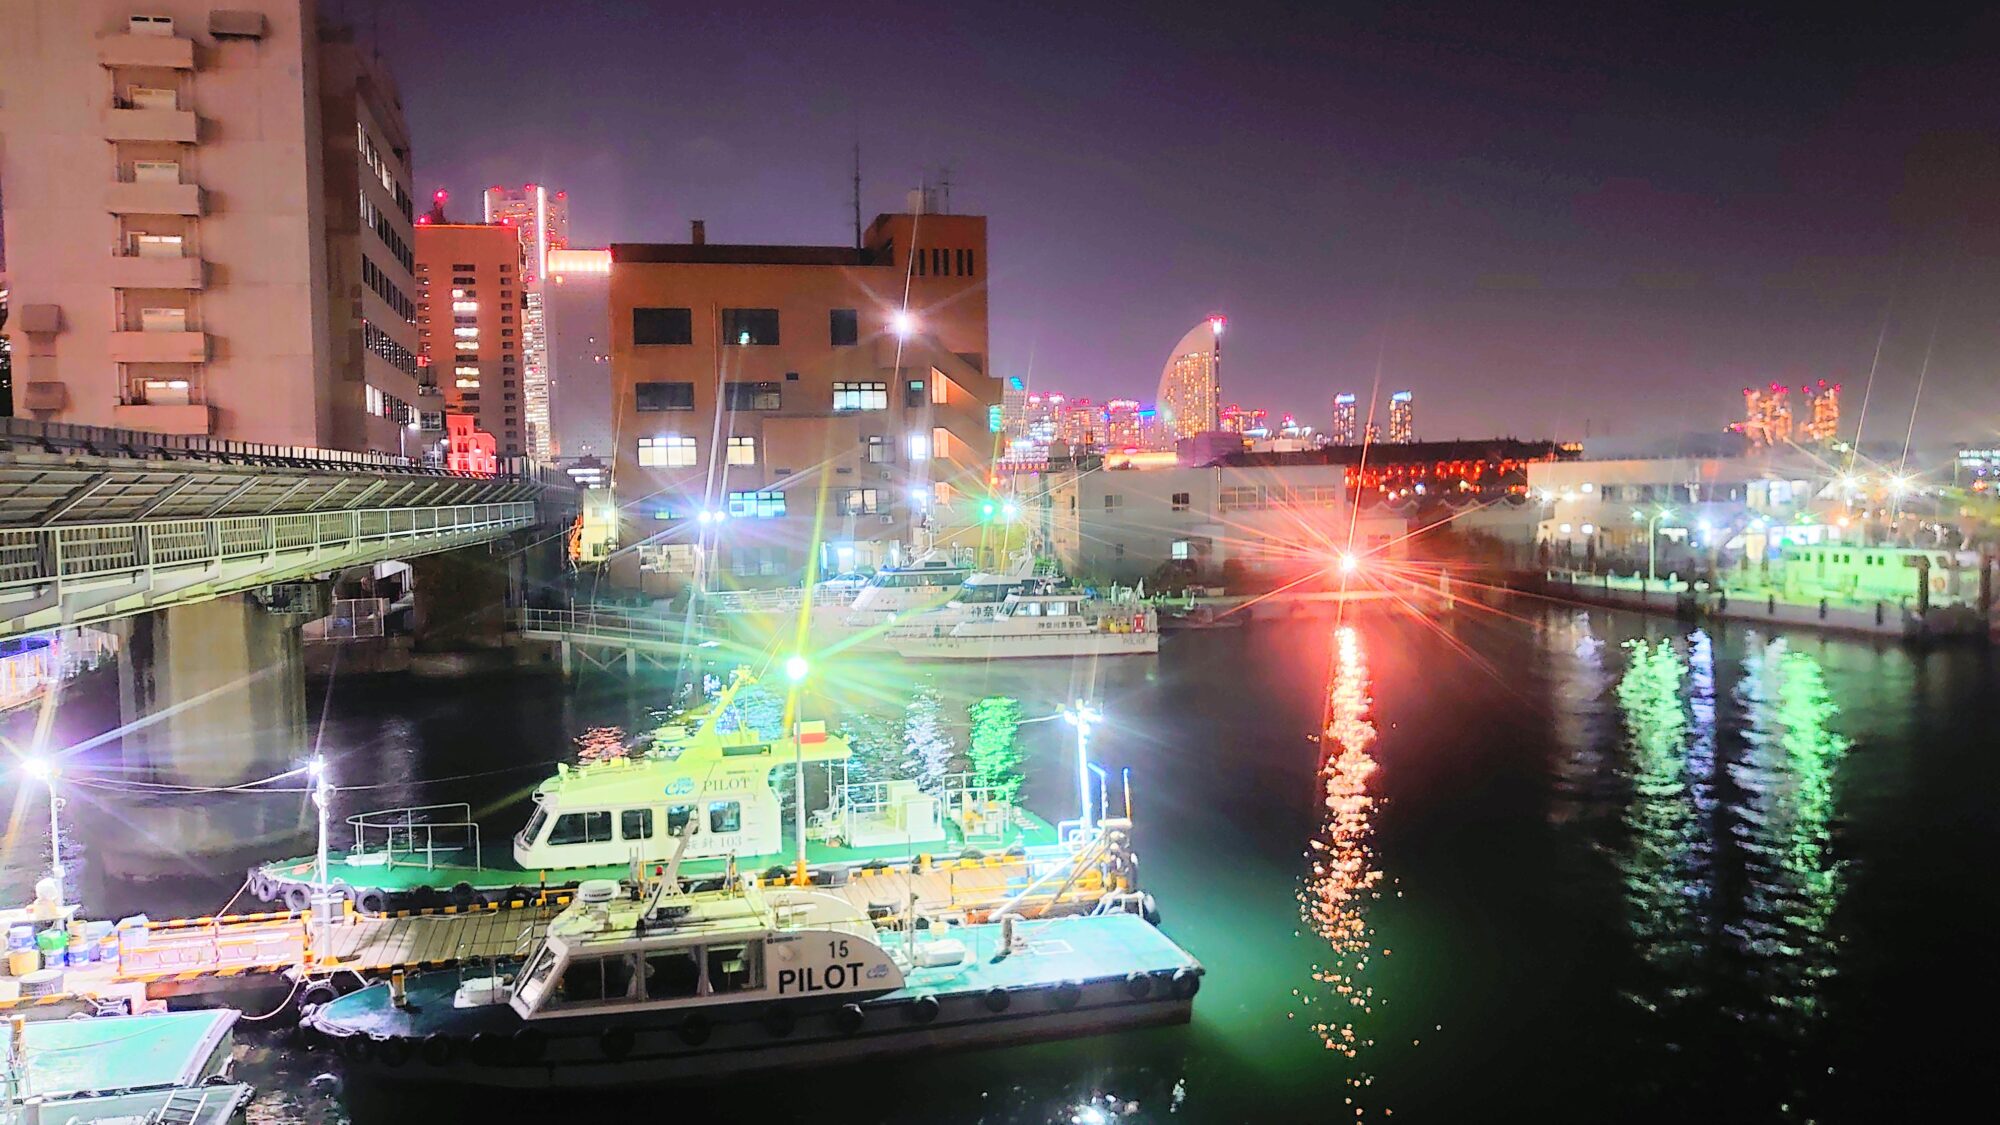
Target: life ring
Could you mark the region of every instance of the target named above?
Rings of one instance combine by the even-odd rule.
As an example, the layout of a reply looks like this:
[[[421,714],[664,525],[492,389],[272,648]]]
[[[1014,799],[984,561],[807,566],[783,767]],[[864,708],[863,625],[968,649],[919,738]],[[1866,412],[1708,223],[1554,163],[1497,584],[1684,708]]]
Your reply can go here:
[[[303,883],[285,883],[281,893],[282,900],[287,910],[294,913],[303,912],[311,906],[311,888]]]
[[[1065,1010],[1074,1009],[1081,1000],[1082,992],[1082,986],[1080,982],[1072,981],[1066,981],[1056,987],[1053,993],[1053,1001],[1056,1007]]]
[[[1010,995],[1006,989],[995,985],[987,990],[983,998],[984,1004],[988,1011],[997,1014],[1003,1012],[1009,1007],[1011,1000]]]
[[[764,1030],[773,1038],[788,1038],[796,1028],[796,1015],[788,1009],[776,1008],[767,1013],[763,1020]]]
[[[415,1053],[415,1048],[408,1038],[393,1036],[378,1041],[374,1048],[376,1058],[387,1067],[398,1068],[409,1062]]]
[[[1173,995],[1179,999],[1192,999],[1199,990],[1201,982],[1200,974],[1193,969],[1182,967],[1174,971],[1171,981]]]
[[[1127,976],[1126,983],[1126,991],[1133,1000],[1143,1000],[1149,995],[1152,989],[1152,979],[1150,975],[1142,971],[1134,971]]]
[[[456,1043],[448,1036],[441,1033],[433,1033],[426,1036],[421,1042],[419,1053],[426,1064],[435,1067],[441,1067],[447,1065],[456,1053]]]
[[[361,915],[369,917],[380,917],[388,912],[389,900],[388,892],[384,888],[374,887],[366,887],[356,891],[353,899],[355,908]]]
[[[837,1029],[845,1034],[853,1034],[861,1028],[865,1020],[865,1012],[859,1004],[849,1003],[840,1007],[834,1014],[833,1021]]]
[[[683,1043],[691,1047],[700,1045],[708,1041],[714,1029],[707,1018],[699,1014],[694,1014],[686,1018],[681,1024],[678,1030],[679,1037]]]
[[[906,1010],[913,1023],[928,1024],[936,1019],[941,1010],[941,1003],[935,995],[925,994],[912,1001]]]
[[[599,1037],[599,1048],[606,1058],[616,1061],[626,1058],[634,1048],[637,1037],[630,1027],[614,1027],[605,1030]]]
[[[511,1052],[514,1062],[519,1065],[531,1064],[539,1061],[545,1052],[547,1044],[546,1036],[538,1029],[530,1027],[523,1027],[515,1030],[511,1037]]]

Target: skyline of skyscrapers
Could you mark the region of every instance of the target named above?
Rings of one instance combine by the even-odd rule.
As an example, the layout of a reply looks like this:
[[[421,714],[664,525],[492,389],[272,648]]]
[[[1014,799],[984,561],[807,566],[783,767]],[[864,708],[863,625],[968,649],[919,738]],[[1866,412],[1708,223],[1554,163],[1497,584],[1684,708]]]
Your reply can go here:
[[[1407,389],[1391,393],[1388,414],[1388,443],[1407,444],[1414,442],[1413,393]]]
[[[1351,445],[1356,443],[1358,432],[1358,424],[1355,393],[1343,392],[1335,394],[1333,402],[1333,415],[1330,437],[1331,443],[1337,445]]]

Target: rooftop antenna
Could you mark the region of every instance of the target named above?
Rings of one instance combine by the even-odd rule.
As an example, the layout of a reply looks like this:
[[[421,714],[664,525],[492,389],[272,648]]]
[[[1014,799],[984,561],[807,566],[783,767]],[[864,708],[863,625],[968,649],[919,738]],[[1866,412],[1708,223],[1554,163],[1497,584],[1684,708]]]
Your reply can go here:
[[[861,163],[859,142],[857,133],[853,145],[852,186],[852,209],[854,240],[855,249],[860,250],[862,245],[861,206]]]
[[[951,177],[952,171],[950,164],[946,163],[941,168],[941,180],[940,184],[942,195],[941,214],[951,214],[950,196],[952,183]]]

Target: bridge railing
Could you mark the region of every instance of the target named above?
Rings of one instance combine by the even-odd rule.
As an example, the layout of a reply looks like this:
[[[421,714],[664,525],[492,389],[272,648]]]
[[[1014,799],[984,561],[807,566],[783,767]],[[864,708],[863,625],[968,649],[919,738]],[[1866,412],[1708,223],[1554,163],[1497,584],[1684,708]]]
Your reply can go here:
[[[521,625],[523,632],[584,639],[647,643],[669,646],[683,644],[689,632],[687,619],[683,615],[663,616],[591,609],[557,610],[529,608],[522,611]]]
[[[81,578],[160,567],[215,562],[378,541],[415,538],[531,525],[536,519],[535,504],[525,501],[435,508],[401,508],[163,521],[155,523],[80,524],[46,528],[0,530],[0,587]]]

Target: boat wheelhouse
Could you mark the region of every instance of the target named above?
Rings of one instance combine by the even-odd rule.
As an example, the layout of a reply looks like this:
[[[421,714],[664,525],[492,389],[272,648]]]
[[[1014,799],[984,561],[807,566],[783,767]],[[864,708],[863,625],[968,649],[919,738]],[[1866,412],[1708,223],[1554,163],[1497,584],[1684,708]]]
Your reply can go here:
[[[1159,644],[1157,611],[1133,596],[1112,600],[1094,598],[1080,593],[1011,593],[991,615],[964,621],[926,633],[914,630],[892,636],[891,644],[901,656],[917,659],[988,659],[1138,654],[1157,653]]]

